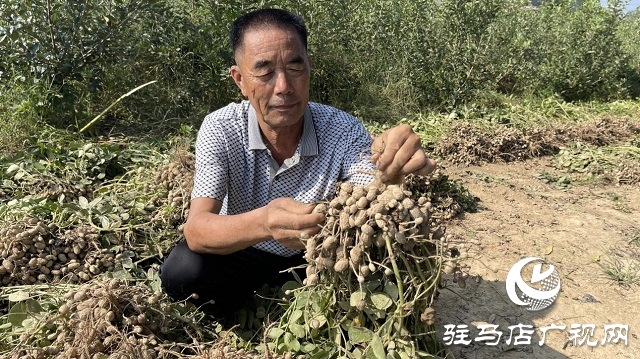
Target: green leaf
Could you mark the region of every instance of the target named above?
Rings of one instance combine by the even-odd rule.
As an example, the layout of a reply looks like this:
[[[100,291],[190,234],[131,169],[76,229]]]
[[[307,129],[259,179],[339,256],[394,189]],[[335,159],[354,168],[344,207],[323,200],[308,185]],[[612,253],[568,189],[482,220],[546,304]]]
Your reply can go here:
[[[285,332],[283,329],[275,327],[275,328],[270,329],[268,333],[268,337],[273,340],[275,340],[277,339],[285,333]]]
[[[1,325],[0,326],[0,330],[8,329],[12,327],[13,326],[11,322],[6,322],[8,323],[5,323]]]
[[[7,316],[8,318],[8,322],[12,324],[15,327],[19,327],[23,326],[23,322],[28,318],[30,314],[38,313],[42,311],[42,307],[38,302],[30,298],[25,300],[18,302],[12,306]]]
[[[303,325],[294,323],[288,326],[288,328],[292,334],[293,333],[296,337],[300,338],[304,338],[306,334],[305,328]]]
[[[391,298],[386,294],[382,293],[376,293],[371,296],[371,300],[373,304],[377,309],[381,310],[385,310],[392,306],[393,302]]]
[[[356,307],[356,305],[362,301],[364,301],[366,297],[366,293],[361,291],[356,291],[358,292],[353,292],[350,297],[350,306],[352,307]]]
[[[298,282],[294,281],[288,281],[284,283],[281,288],[283,292],[286,292],[288,290],[294,290],[300,288],[301,286]]]
[[[320,294],[321,293],[315,292],[310,295],[310,301],[311,307],[314,312],[320,312],[322,311],[321,304],[322,298]]]
[[[286,332],[284,336],[284,343],[287,347],[289,351],[297,352],[299,351],[301,346],[298,340],[294,336],[291,332]]]
[[[320,328],[326,324],[327,323],[327,319],[325,315],[321,314],[315,314],[311,319],[319,320],[318,321],[319,323],[318,328]]]
[[[302,352],[306,353],[310,353],[312,352],[316,349],[316,345],[315,345],[311,343],[304,343],[301,348]]]
[[[399,296],[399,291],[397,285],[394,283],[389,281],[385,284],[384,291],[394,302],[398,300]]]
[[[33,165],[34,168],[39,171],[44,171],[45,169],[45,167],[43,163],[39,162],[34,162]]]
[[[111,223],[107,216],[101,216],[100,219],[102,228],[105,229],[110,229],[111,225]]]
[[[295,307],[301,309],[305,307],[306,307],[310,292],[308,291],[303,291],[296,295],[295,302]]]
[[[386,357],[384,347],[380,338],[377,334],[374,333],[370,343],[365,353],[365,358],[385,359]]]
[[[295,309],[297,310],[294,310],[289,319],[289,325],[293,324],[298,322],[298,321],[303,315],[303,311],[299,309]]]
[[[89,205],[89,201],[84,196],[80,196],[79,198],[78,196],[78,203],[80,207],[80,208],[84,209],[88,209]]]
[[[348,332],[349,340],[354,344],[368,342],[372,339],[374,335],[373,331],[369,330],[369,329],[353,325],[349,327]]]

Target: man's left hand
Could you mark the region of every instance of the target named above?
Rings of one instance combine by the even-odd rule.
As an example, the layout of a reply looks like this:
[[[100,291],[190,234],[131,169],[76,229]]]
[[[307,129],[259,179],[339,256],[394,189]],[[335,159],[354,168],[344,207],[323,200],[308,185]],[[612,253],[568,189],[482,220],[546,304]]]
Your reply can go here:
[[[427,175],[431,173],[436,167],[436,161],[427,157],[421,145],[420,139],[415,133],[409,125],[403,124],[389,129],[375,139],[372,145],[372,156],[371,160],[376,166],[380,174],[380,179],[386,183],[399,183],[404,180],[404,176],[408,174]]]

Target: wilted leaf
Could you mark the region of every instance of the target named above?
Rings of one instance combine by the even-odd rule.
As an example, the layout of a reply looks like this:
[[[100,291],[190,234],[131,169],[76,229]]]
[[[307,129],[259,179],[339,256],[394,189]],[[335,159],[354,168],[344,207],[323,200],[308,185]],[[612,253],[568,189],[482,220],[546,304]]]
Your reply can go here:
[[[10,174],[20,169],[20,168],[21,167],[16,164],[12,164],[7,168],[6,173],[6,174]]]
[[[26,300],[30,298],[30,297],[28,293],[24,291],[18,291],[10,294],[9,293],[8,299],[9,301],[14,302],[18,302]]]

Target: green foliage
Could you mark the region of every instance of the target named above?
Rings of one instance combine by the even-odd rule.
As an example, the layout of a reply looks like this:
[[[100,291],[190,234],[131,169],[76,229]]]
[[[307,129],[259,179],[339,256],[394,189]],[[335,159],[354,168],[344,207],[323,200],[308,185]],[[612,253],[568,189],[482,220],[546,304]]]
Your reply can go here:
[[[632,96],[636,98],[640,96],[640,9],[636,9],[636,10],[624,16],[619,28],[619,36],[622,49],[629,60],[629,62],[626,75],[627,85]]]
[[[84,3],[69,1],[8,1],[0,10],[0,55],[7,60],[0,67],[0,77],[17,79],[27,83],[38,82],[40,90],[49,95],[41,110],[48,122],[62,127],[73,126],[77,129],[127,91],[152,80],[159,80],[158,85],[130,98],[111,115],[110,125],[122,119],[130,123],[146,124],[147,129],[157,126],[157,120],[168,119],[173,121],[172,125],[189,118],[200,117],[209,109],[202,106],[217,106],[233,97],[224,89],[229,80],[220,81],[229,63],[230,56],[226,48],[227,25],[241,9],[230,2],[220,6],[161,1],[143,2],[125,0]]]
[[[636,145],[637,139],[633,139],[623,144],[614,146],[593,147],[577,142],[560,150],[554,159],[554,164],[556,168],[570,173],[579,174],[582,181],[603,181],[618,184],[632,184],[640,182],[640,168],[638,164],[640,160],[640,148]]]
[[[190,182],[174,174],[190,176],[193,171],[182,168],[176,163],[169,167],[169,155],[179,147],[184,148],[181,140],[149,145],[123,142],[113,139],[102,141],[84,141],[72,135],[45,127],[38,137],[33,136],[27,150],[8,157],[0,157],[0,223],[7,225],[28,217],[34,217],[64,229],[87,226],[100,233],[104,245],[111,250],[134,250],[137,256],[144,258],[155,257],[175,244],[181,235],[176,228],[184,222],[187,193]],[[190,134],[188,138],[188,143],[194,140]]]
[[[0,82],[0,97],[3,99],[0,102],[0,131],[0,154],[6,154],[18,152],[26,147],[29,137],[32,133],[36,133],[41,125],[40,117],[38,109],[45,99],[44,95],[40,93],[40,88],[36,85],[24,83],[15,79],[11,79],[4,82]]]
[[[158,82],[132,95],[112,109],[94,132],[102,132],[120,124],[119,130],[143,132],[173,129],[181,123],[198,124],[205,114],[240,97],[228,75],[228,69],[233,61],[228,45],[228,26],[238,15],[258,7],[283,7],[299,13],[305,18],[309,29],[309,49],[313,59],[312,100],[331,104],[366,118],[383,122],[426,110],[450,111],[475,102],[489,93],[535,96],[557,96],[566,101],[606,100],[638,95],[640,27],[637,14],[623,15],[619,2],[602,9],[598,0],[589,0],[577,8],[570,0],[547,2],[536,9],[526,5],[527,1],[491,0],[352,1],[345,2],[274,0],[251,4],[236,0],[216,2],[173,0],[156,0],[149,2],[122,0],[82,3],[65,0],[8,0],[0,10],[0,54],[5,60],[0,66],[0,79],[37,87],[45,101],[33,101],[38,115],[56,126],[80,128],[129,90],[153,80]]]

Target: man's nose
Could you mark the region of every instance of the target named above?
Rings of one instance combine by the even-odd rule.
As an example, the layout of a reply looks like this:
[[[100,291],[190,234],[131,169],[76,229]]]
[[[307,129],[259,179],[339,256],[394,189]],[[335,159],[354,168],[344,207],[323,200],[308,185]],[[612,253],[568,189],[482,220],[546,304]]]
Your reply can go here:
[[[286,71],[277,71],[275,79],[275,87],[274,92],[277,94],[288,94],[292,93],[293,89],[291,85],[290,79]]]

